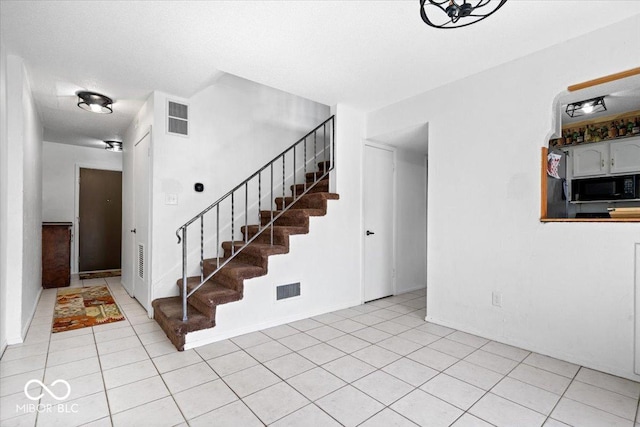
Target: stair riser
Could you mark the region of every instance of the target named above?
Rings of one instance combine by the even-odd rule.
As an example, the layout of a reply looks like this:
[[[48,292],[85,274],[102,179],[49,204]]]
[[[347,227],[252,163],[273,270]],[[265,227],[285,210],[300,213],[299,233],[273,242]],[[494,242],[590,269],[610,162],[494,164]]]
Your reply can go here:
[[[294,203],[294,201],[292,197],[285,198],[285,206],[291,206],[290,210],[291,209],[322,209],[326,214],[327,206],[327,200],[320,198],[315,198],[306,196],[299,199]],[[282,198],[276,198],[278,209],[282,206]]]
[[[308,215],[295,215],[297,216],[283,214],[280,218],[276,219],[274,224],[277,226],[284,226],[305,227],[308,231],[309,223],[309,219]],[[263,226],[267,225],[271,220],[271,215],[261,215],[261,222]]]
[[[314,193],[325,193],[329,191],[329,187],[327,183],[320,182],[315,186],[309,189],[307,186],[307,194]],[[299,196],[301,194],[306,190],[304,184],[298,184],[290,186],[291,193]],[[295,188],[295,194],[294,191],[294,186]]]
[[[241,251],[235,256],[237,260],[260,267],[264,269],[266,275],[268,263],[268,256],[262,256],[258,254],[251,253],[247,251]],[[225,257],[231,257],[231,249],[225,251]]]
[[[305,176],[305,180],[307,184],[310,184],[320,180],[324,176],[325,172],[313,172],[311,173],[307,173]]]
[[[273,236],[273,244],[282,246],[289,247],[289,235],[284,233],[274,231]],[[271,243],[271,232],[267,229],[261,233],[254,241],[258,243]],[[248,239],[251,239],[258,232],[249,231]]]

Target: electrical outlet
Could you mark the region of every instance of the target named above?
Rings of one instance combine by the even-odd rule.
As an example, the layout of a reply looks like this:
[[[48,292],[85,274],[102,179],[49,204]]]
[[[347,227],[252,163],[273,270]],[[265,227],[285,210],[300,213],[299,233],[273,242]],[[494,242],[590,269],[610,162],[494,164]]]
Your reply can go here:
[[[502,305],[502,294],[499,292],[494,292],[496,291],[492,292],[492,305],[497,307],[501,307]]]

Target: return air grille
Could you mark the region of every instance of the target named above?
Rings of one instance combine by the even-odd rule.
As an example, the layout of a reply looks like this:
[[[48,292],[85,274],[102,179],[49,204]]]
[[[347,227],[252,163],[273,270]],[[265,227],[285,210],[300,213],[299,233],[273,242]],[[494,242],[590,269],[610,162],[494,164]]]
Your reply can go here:
[[[168,101],[167,129],[168,133],[184,136],[188,136],[188,105],[177,103],[172,101]]]
[[[138,244],[138,258],[137,269],[139,278],[144,280],[144,245],[140,244]]]
[[[291,284],[278,286],[276,288],[276,299],[279,300],[300,296],[301,292],[300,291],[300,282]]]

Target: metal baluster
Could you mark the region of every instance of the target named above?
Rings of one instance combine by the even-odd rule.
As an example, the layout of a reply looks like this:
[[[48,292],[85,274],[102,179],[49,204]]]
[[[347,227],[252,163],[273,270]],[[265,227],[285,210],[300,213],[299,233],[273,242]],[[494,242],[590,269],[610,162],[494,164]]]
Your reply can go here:
[[[333,116],[331,119],[331,132],[332,136],[331,139],[331,143],[332,151],[331,149],[332,154],[332,158],[331,162],[332,168],[335,167],[335,124]]]
[[[314,166],[317,167],[317,144],[316,139],[317,133],[318,132],[314,131]],[[314,173],[314,183],[316,182],[317,178],[317,173]]]
[[[203,271],[204,263],[204,227],[203,220],[204,216],[202,214],[200,217],[200,225],[201,237],[200,241],[201,245],[200,250],[200,268],[201,272],[200,277],[200,282],[201,284],[204,280],[204,269]]]
[[[234,226],[235,226],[234,219],[234,192],[232,192],[231,195],[231,255],[232,257],[235,253]]]
[[[306,166],[307,162],[307,149],[306,136],[304,139],[304,154],[303,158],[304,172],[304,189],[306,192],[307,188],[307,178],[306,180],[307,168]]]
[[[245,244],[247,243],[248,237],[247,239],[248,233],[248,182],[245,182],[245,227],[244,238]]]
[[[294,188],[293,197],[295,201],[296,199],[296,194],[297,190],[296,183],[296,147],[294,144],[293,151],[293,182]],[[284,209],[284,204],[283,206],[283,211]]]
[[[261,170],[258,174],[258,233],[261,229],[261,201],[261,172],[262,174]]]
[[[286,195],[285,192],[285,155],[283,152],[282,159],[282,165],[283,163],[282,172],[282,199],[283,197],[282,204],[282,210],[284,210],[285,204],[285,200],[284,200]]]
[[[186,322],[188,320],[187,311],[187,253],[187,229],[185,225],[182,229],[182,248],[183,266],[182,270],[183,286],[183,322]]]
[[[219,230],[219,218],[220,204],[216,205],[216,265],[217,265],[216,269],[219,268],[220,264],[219,256],[220,254]]]
[[[271,218],[270,227],[270,244],[273,245],[274,238],[273,221],[274,196],[273,179],[273,163],[270,164],[271,186],[271,191],[270,189],[271,198],[270,196],[271,202],[271,208],[270,212]]]
[[[326,149],[327,151],[326,144],[326,122],[323,126],[323,148],[324,168],[324,172],[326,172],[327,168],[326,162],[327,158],[327,156]]]

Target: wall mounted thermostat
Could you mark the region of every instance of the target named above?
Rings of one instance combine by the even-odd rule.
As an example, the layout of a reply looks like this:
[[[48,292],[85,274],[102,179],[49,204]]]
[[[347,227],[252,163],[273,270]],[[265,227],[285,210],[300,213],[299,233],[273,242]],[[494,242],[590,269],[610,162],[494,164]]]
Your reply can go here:
[[[201,183],[195,183],[194,188],[196,192],[203,192],[204,188],[204,185]]]

